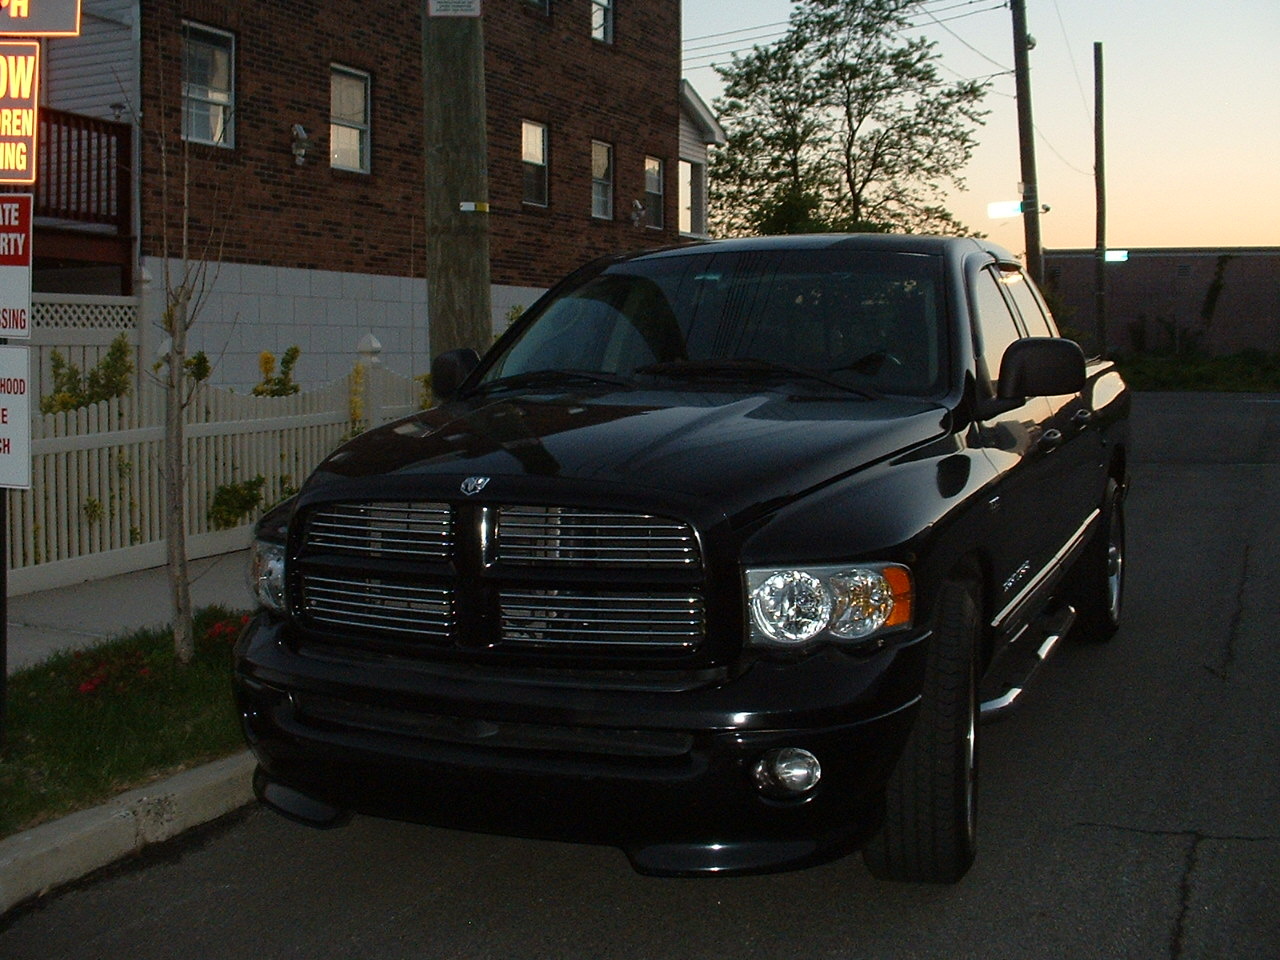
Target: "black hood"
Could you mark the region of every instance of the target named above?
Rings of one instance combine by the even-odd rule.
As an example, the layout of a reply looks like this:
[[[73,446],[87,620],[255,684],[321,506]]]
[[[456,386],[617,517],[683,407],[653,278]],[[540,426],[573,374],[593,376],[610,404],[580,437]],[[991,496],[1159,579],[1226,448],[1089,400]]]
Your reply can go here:
[[[524,497],[551,502],[591,489],[604,496],[629,489],[642,498],[714,505],[725,516],[762,504],[783,502],[866,465],[937,437],[944,430],[945,410],[932,403],[759,394],[744,395],[692,390],[680,393],[639,391],[596,396],[545,394],[458,401],[368,432],[346,444],[321,464],[304,492],[304,499],[361,496],[455,498],[467,477],[489,478],[481,498],[515,503]]]

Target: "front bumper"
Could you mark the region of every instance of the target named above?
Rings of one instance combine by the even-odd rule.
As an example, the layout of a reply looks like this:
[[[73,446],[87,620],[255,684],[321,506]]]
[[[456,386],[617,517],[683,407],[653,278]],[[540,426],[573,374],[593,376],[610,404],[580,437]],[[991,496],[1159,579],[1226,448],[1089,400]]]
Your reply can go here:
[[[529,681],[513,672],[505,678],[433,671],[429,665],[374,661],[358,663],[297,652],[282,625],[261,615],[249,627],[237,648],[236,693],[245,733],[260,762],[259,795],[288,814],[315,820],[346,810],[461,829],[620,846],[640,872],[664,875],[759,872],[808,865],[838,857],[864,842],[880,823],[884,785],[910,728],[919,691],[923,643],[916,642],[861,659],[830,651],[793,664],[757,664],[734,679],[685,690],[623,689]],[[757,789],[750,772],[763,753],[778,747],[803,747],[820,758],[823,779],[814,790],[798,799],[773,800]]]

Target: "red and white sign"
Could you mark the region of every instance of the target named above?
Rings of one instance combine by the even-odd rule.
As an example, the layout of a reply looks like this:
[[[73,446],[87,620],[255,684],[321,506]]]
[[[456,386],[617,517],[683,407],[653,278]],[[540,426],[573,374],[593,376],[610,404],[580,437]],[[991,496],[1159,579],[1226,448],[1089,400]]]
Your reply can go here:
[[[31,489],[31,414],[29,349],[24,346],[0,346],[0,488],[19,489]]]
[[[32,220],[33,198],[31,194],[0,194],[0,337],[27,339],[31,338],[31,316]]]
[[[37,161],[37,111],[40,43],[35,41],[0,41],[0,184],[31,184],[35,182]]]

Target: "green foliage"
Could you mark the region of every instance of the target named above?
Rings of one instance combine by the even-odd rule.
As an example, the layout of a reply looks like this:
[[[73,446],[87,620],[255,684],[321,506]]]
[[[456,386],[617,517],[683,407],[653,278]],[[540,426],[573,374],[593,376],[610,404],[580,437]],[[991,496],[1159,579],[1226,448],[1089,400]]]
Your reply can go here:
[[[252,395],[259,396],[282,397],[298,393],[301,386],[292,379],[292,372],[300,354],[300,348],[295,345],[288,348],[281,357],[279,374],[275,373],[275,356],[268,351],[263,351],[260,357],[260,368],[263,378],[261,382],[252,388]]]
[[[715,104],[729,141],[713,158],[710,170],[715,232],[719,235],[892,229],[960,233],[967,232],[941,204],[950,185],[963,186],[960,173],[977,143],[973,132],[986,115],[980,106],[988,84],[976,81],[944,82],[940,77],[933,42],[906,37],[912,0],[799,0],[785,35],[773,44],[759,47],[718,70],[725,82],[725,95]]]
[[[57,349],[51,350],[50,359],[53,387],[52,391],[40,399],[40,411],[45,414],[75,410],[105,400],[127,395],[131,390],[134,369],[131,357],[131,344],[125,334],[120,334],[111,343],[99,362],[84,377],[77,365],[70,363]]]
[[[216,487],[207,515],[209,521],[215,530],[229,529],[237,526],[250,514],[261,507],[266,478],[260,474],[249,480],[232,482]]]
[[[194,661],[184,668],[174,661],[171,635],[166,631],[147,630],[80,652],[61,653],[43,664],[16,672],[9,678],[7,737],[0,759],[0,838],[47,819],[104,801],[163,772],[184,768],[229,754],[243,746],[233,700],[226,692],[232,642],[244,623],[242,615],[210,607],[196,614],[196,651]]]
[[[1231,356],[1209,356],[1197,354],[1175,353],[1132,355],[1118,358],[1117,364],[1132,389],[1144,391],[1280,392],[1280,355],[1268,354],[1258,351],[1246,351]]]
[[[184,362],[184,368],[188,377],[197,382],[202,382],[208,379],[211,373],[211,364],[204,351],[199,351],[187,357]]]

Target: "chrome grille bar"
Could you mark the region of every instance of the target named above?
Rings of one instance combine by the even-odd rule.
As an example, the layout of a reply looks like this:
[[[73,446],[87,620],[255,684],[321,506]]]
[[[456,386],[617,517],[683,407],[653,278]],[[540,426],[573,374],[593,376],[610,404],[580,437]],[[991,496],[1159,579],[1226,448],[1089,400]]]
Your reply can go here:
[[[431,560],[448,558],[453,546],[453,523],[451,507],[443,503],[369,502],[326,505],[313,511],[308,518],[307,543],[314,548],[372,558],[396,557]]]
[[[593,593],[557,590],[504,590],[500,595],[503,642],[526,645],[583,646],[624,646],[693,649],[702,640],[705,623],[703,599],[694,595],[645,595]]]
[[[699,561],[697,541],[688,524],[643,514],[633,514],[554,507],[507,506],[500,508],[497,532],[498,560],[511,563],[590,564],[627,565],[655,568],[686,567]]]
[[[303,611],[310,620],[329,626],[364,629],[447,640],[454,630],[453,592],[445,588],[396,583],[370,578],[325,576],[309,574],[302,581]]]

